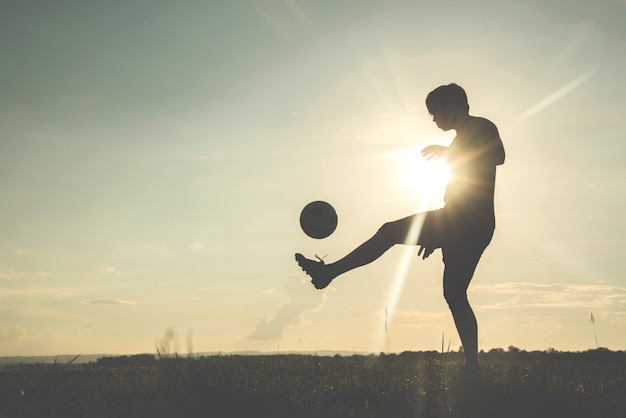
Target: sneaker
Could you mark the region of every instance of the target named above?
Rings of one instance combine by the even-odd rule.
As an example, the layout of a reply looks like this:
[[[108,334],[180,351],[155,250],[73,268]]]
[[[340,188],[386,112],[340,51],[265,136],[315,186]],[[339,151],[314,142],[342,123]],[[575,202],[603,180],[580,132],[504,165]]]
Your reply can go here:
[[[308,259],[301,254],[296,252],[295,257],[298,264],[304,272],[312,278],[311,283],[318,289],[322,289],[328,286],[333,279],[328,273],[325,264],[323,260],[317,261]]]

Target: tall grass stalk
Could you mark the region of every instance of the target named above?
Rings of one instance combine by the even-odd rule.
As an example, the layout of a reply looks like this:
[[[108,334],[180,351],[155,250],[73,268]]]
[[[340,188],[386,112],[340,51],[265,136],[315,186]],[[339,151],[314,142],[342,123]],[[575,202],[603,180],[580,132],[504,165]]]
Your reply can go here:
[[[386,350],[388,354],[390,351],[390,339],[388,329],[388,310],[386,306],[385,308],[385,323],[384,328],[385,332]]]
[[[595,322],[595,318],[592,312],[591,311],[590,319],[593,326],[595,339],[596,344],[596,348],[599,348],[599,344],[598,343],[596,327]]]

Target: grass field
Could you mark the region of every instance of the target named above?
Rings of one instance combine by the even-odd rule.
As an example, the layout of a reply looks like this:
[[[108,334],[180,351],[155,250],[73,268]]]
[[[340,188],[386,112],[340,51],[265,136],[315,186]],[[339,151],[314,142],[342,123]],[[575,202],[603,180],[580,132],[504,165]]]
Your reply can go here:
[[[0,418],[29,417],[117,417],[470,417],[576,417],[607,417],[622,418],[626,416],[626,353],[596,350],[579,353],[549,352],[528,352],[512,349],[508,351],[496,350],[481,354],[483,377],[467,380],[459,373],[463,354],[426,352],[371,356],[323,357],[308,355],[218,356],[196,358],[135,356],[114,359],[107,358],[85,365],[55,363],[5,366],[0,372]]]

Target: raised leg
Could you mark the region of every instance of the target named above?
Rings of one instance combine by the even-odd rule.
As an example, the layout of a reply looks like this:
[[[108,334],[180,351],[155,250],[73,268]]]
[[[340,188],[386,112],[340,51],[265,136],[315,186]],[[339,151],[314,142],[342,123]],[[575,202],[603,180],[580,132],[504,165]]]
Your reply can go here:
[[[377,232],[377,233],[343,258],[333,263],[327,264],[321,261],[317,261],[308,259],[301,254],[296,254],[296,260],[302,269],[310,276],[315,287],[321,289],[327,286],[334,279],[338,276],[356,268],[369,264],[377,259],[395,244],[406,243],[417,244],[417,237],[410,237],[411,230],[415,229],[414,225],[417,215],[412,216],[384,224]]]

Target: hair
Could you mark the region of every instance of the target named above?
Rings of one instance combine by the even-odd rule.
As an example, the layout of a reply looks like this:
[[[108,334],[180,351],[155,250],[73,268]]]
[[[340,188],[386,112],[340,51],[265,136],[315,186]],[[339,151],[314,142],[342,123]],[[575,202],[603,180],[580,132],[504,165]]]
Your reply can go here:
[[[430,114],[434,114],[438,109],[445,108],[451,108],[469,113],[469,106],[467,96],[465,90],[454,82],[449,84],[438,87],[429,93],[426,99],[426,105]]]

